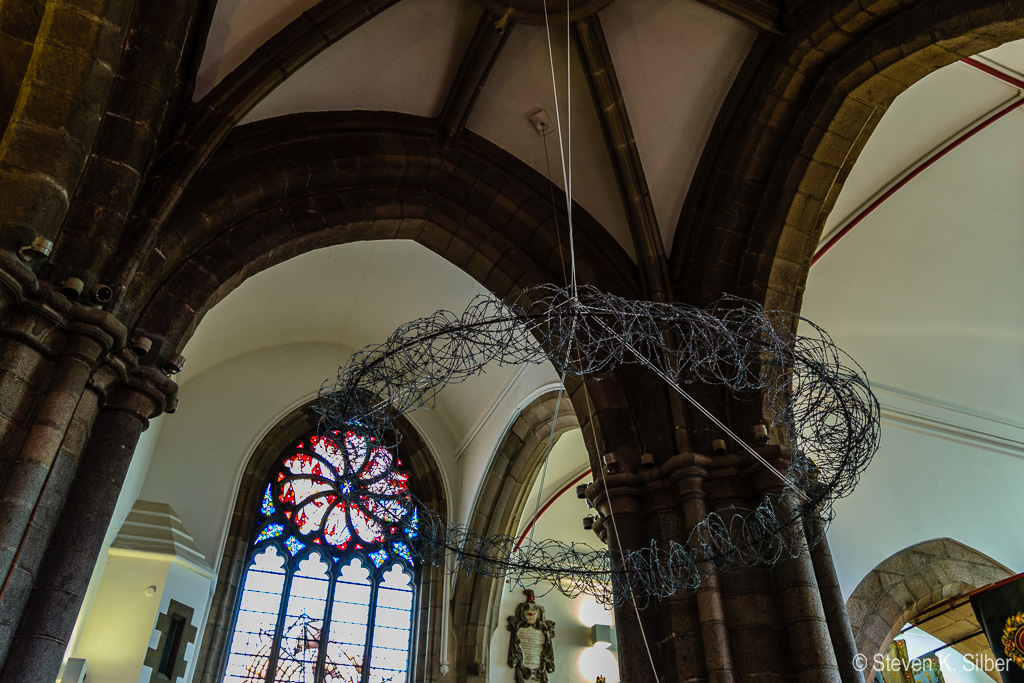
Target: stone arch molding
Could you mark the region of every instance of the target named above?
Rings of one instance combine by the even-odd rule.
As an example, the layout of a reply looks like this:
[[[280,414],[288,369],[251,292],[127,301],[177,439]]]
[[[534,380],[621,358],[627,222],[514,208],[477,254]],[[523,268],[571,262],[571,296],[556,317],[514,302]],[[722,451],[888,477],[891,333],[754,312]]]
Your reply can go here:
[[[554,418],[558,392],[551,391],[539,396],[522,409],[503,437],[492,459],[469,520],[472,530],[482,534],[494,533],[514,535],[527,507],[528,497],[543,463],[548,439],[553,435],[551,422]],[[453,654],[455,680],[478,683],[488,680],[487,664],[489,657],[491,637],[498,623],[502,581],[476,574],[460,574],[455,581],[452,601],[453,623],[457,646]],[[580,426],[571,402],[562,399],[553,433],[555,442],[565,433]]]
[[[482,138],[470,135],[459,149],[447,149],[438,141],[435,124],[418,116],[330,112],[293,115],[242,126],[186,190],[180,205],[160,231],[153,248],[141,262],[125,306],[134,326],[161,335],[180,349],[205,313],[249,276],[308,250],[360,240],[410,239],[435,252],[499,296],[536,284],[562,281],[562,250],[556,222],[565,220],[552,204],[548,186],[523,164]],[[622,248],[583,210],[574,221],[578,229],[577,264],[581,279],[612,292],[635,297],[639,292],[636,268]]]
[[[1012,571],[983,554],[952,539],[942,538],[923,542],[901,550],[883,561],[865,576],[847,601],[846,605],[858,651],[872,661],[874,656],[885,650],[904,625],[935,604],[1013,575]],[[965,651],[957,645],[957,651]]]
[[[826,219],[854,163],[885,111],[901,92],[928,74],[960,59],[1024,37],[1024,4],[999,0],[870,0],[841,2],[808,3],[804,19],[781,41],[764,35],[756,41],[719,116],[686,199],[673,246],[672,267],[676,290],[698,300],[713,300],[720,291],[732,291],[779,309],[798,310],[811,261]]]

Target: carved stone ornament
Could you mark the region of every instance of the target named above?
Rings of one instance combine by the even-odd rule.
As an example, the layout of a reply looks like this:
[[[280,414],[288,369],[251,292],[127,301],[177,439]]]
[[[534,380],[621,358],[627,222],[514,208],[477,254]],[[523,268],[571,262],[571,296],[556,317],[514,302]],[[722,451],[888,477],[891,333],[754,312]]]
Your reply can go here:
[[[533,590],[524,590],[527,600],[517,606],[515,616],[508,616],[508,629],[511,633],[508,658],[508,665],[514,669],[516,683],[525,683],[529,682],[548,683],[548,674],[554,672],[555,666],[552,640],[554,636],[554,622],[544,619],[544,608],[535,603]]]

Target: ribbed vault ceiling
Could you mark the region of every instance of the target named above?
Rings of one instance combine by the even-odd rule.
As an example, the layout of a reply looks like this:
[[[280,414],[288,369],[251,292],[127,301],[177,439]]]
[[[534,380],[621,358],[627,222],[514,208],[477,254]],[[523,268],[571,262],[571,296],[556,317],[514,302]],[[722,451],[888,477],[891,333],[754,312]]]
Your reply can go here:
[[[516,21],[514,13],[492,14],[493,4],[463,0],[400,0],[312,57],[248,113],[244,123],[305,111],[390,111],[436,120],[447,144],[456,144],[463,129],[480,135],[563,187],[557,135],[539,136],[528,119],[541,109],[566,124],[571,109],[573,196],[635,260],[645,234],[670,253],[681,209],[713,124],[744,59],[776,8],[759,1],[616,0],[576,26],[568,50],[565,24],[552,26],[552,52],[560,93],[555,106],[545,27]],[[1024,113],[1015,110],[941,159],[871,213],[811,269],[803,313],[826,327],[864,366],[873,381],[918,406],[928,404],[1009,432],[1002,447],[1024,453],[1021,421],[1024,324],[1021,269],[1024,162]],[[899,97],[882,119],[843,185],[822,233],[825,241],[937,148],[1022,93],[1019,88],[962,62],[932,73]],[[300,270],[277,267],[262,274],[256,285],[242,287],[208,315],[188,350],[206,368],[238,352],[231,339],[278,338],[294,344],[343,334],[349,346],[379,341],[380,329],[325,330],[314,315],[290,315],[284,336],[255,314],[309,294]],[[959,502],[943,506],[943,516],[856,498],[849,500],[840,553],[847,590],[881,558],[926,536],[951,535],[986,552],[996,541],[982,535],[972,542],[978,523]],[[198,102],[252,53],[316,3],[311,0],[219,0],[202,62],[195,97]],[[345,321],[355,307],[341,300],[357,286],[361,312],[386,308],[396,320],[413,311],[401,303],[420,278],[443,277],[449,265],[410,255],[399,292],[373,288],[349,274],[334,273],[316,287],[342,292],[336,301],[316,309]],[[969,463],[949,471],[964,491],[956,492],[934,473],[925,481],[945,496],[928,504],[987,496],[995,479],[1010,498],[1021,481],[1004,459],[972,473]],[[507,374],[467,391],[446,409],[456,443],[486,418],[487,396],[514,378]],[[1024,47],[1011,43],[979,57],[997,70],[1024,73]],[[899,461],[892,496],[914,472],[931,465],[919,455]],[[892,548],[876,547],[875,531],[895,514],[907,524],[886,537]],[[998,559],[1016,567],[1022,550],[1002,544]],[[400,248],[380,247],[377,257],[404,258]],[[870,508],[879,517],[867,526],[859,512]],[[309,267],[322,268],[323,253],[309,256]],[[448,283],[468,297],[477,287]],[[360,248],[345,246],[334,255],[357,254]],[[260,307],[244,299],[261,291]],[[936,519],[949,524],[932,533]],[[880,491],[877,480],[862,490]]]
[[[312,111],[380,110],[408,113],[430,118],[443,116],[446,99],[468,85],[459,72],[474,65],[487,71],[463,116],[459,124],[489,139],[564,188],[557,135],[539,136],[528,117],[543,109],[554,123],[559,114],[565,134],[562,144],[571,157],[573,197],[635,258],[635,249],[617,178],[622,173],[614,145],[602,132],[602,113],[595,105],[576,44],[563,25],[552,25],[550,33],[559,94],[556,108],[545,27],[515,22],[515,12],[498,20],[474,0],[401,0],[318,54],[263,99],[244,119],[245,123],[285,114]],[[649,189],[652,222],[669,252],[686,192],[714,119],[757,32],[751,24],[692,0],[632,0],[612,3],[592,18],[603,32],[632,135],[629,140]],[[198,76],[195,98],[199,100],[265,42],[316,3],[311,0],[290,0],[274,3],[221,0],[217,6]],[[493,52],[479,47],[481,32],[498,47]],[[608,3],[582,3],[579,7],[603,5]]]

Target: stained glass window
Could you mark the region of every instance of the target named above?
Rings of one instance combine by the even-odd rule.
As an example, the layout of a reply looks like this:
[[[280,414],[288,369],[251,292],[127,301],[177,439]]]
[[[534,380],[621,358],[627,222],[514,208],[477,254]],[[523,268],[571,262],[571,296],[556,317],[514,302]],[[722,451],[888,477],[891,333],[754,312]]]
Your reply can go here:
[[[416,534],[417,516],[408,498],[408,477],[397,469],[401,461],[355,429],[326,436],[308,435],[281,456],[258,504],[258,519],[242,588],[223,681],[227,683],[406,683],[408,678],[416,570],[408,543]]]

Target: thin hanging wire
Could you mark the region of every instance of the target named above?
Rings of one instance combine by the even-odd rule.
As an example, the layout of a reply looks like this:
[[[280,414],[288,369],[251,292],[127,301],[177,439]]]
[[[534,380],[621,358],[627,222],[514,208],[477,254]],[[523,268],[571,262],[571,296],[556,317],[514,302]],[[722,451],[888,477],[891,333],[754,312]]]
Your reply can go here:
[[[574,227],[572,212],[572,109],[571,75],[572,61],[571,40],[570,1],[566,0],[566,83],[567,105],[567,151],[562,160],[565,183],[565,190],[568,233],[570,248],[571,280],[572,293],[575,301],[578,293],[577,284]],[[655,679],[658,680],[658,675],[633,591],[630,586],[629,593],[637,618],[637,623]],[[554,77],[554,65],[552,55],[547,6],[546,0],[544,0],[545,25],[547,33],[549,58],[552,74],[552,82],[556,105],[556,120],[558,119],[557,88]],[[614,512],[611,508],[611,497],[608,500],[610,516],[614,517]],[[621,549],[621,542],[618,538],[617,524],[615,530],[617,541]],[[561,140],[561,124],[559,119],[558,125]]]
[[[577,284],[575,250],[572,217],[571,182],[570,174],[572,169],[567,161],[566,149],[564,145],[557,85],[555,73],[551,34],[546,0],[544,0],[543,5],[545,21],[545,28],[552,84],[552,89],[555,107],[556,123],[559,145],[559,155],[561,160],[563,184],[565,191],[569,241],[570,245],[570,256],[571,288],[575,293]],[[571,93],[566,107],[571,107]],[[567,131],[567,137],[571,135],[571,131]],[[569,46],[567,42],[567,50]]]
[[[529,537],[529,541],[532,545],[535,530],[537,525],[536,522],[539,516],[550,457],[555,441],[555,434],[559,417],[562,398],[564,391],[565,374],[563,373],[560,380],[560,386],[557,395],[554,413],[551,419],[551,426],[546,448],[533,517],[533,523],[530,530]]]
[[[574,228],[572,213],[572,118],[571,69],[571,40],[570,3],[566,0],[566,81],[567,103],[567,152],[562,158],[565,187],[566,208],[570,249],[571,287],[574,300],[578,293],[577,285]],[[654,676],[658,681],[658,675],[633,591],[631,586],[629,590],[630,600],[637,615],[637,623]],[[561,149],[561,125],[558,113],[558,104],[557,87],[554,76],[554,64],[552,56],[551,43],[546,0],[544,0],[545,27],[547,32],[549,59],[551,64],[552,80],[556,106],[556,119],[559,131]],[[617,527],[614,523],[618,547],[622,547]],[[611,500],[609,496],[608,500],[610,516],[614,517],[614,512],[611,508]],[[533,531],[531,528],[531,541]]]

